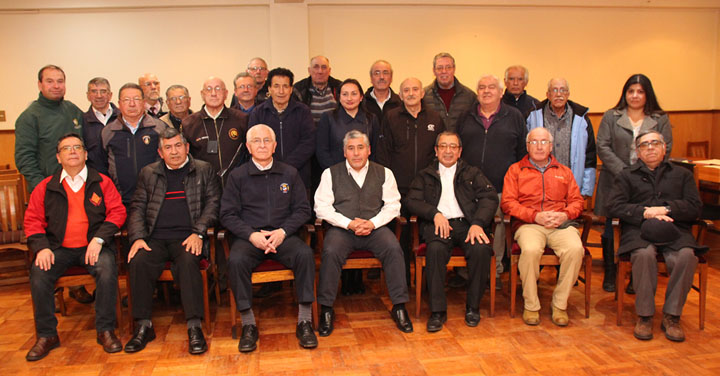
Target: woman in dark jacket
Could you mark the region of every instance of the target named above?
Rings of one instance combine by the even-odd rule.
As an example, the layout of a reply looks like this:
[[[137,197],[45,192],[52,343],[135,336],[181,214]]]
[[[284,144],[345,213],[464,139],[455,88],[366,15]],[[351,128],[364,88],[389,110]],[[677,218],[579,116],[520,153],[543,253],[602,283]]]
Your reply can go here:
[[[607,209],[609,195],[616,177],[624,168],[633,164],[637,161],[634,139],[641,133],[653,129],[659,131],[664,137],[667,146],[666,153],[669,157],[672,146],[672,129],[667,115],[659,105],[651,83],[648,77],[642,74],[634,74],[625,82],[620,99],[616,106],[605,113],[599,126],[596,145],[598,156],[602,162],[602,166],[599,177],[594,211],[596,215],[607,216],[605,230],[601,237],[605,273],[603,283],[603,290],[610,292],[615,292],[615,285],[616,267],[614,263],[614,245],[612,221]]]

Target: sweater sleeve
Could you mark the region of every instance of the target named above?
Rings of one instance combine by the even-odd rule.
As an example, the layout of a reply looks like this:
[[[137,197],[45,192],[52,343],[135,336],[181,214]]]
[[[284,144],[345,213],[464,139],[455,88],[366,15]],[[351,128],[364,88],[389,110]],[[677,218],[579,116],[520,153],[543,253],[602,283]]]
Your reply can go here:
[[[537,212],[536,210],[522,205],[519,200],[519,192],[518,177],[520,170],[519,166],[517,164],[513,164],[508,170],[504,178],[503,188],[501,200],[501,206],[503,212],[526,223],[534,223]]]
[[[49,177],[37,185],[32,192],[29,202],[28,207],[25,211],[23,225],[25,234],[28,241],[28,247],[31,252],[36,253],[41,250],[49,247],[49,240],[47,239],[46,232],[47,225],[44,202],[47,182],[51,179]]]
[[[28,188],[31,192],[45,177],[42,173],[37,155],[39,137],[38,132],[38,119],[33,115],[25,112],[16,120],[15,129],[15,163],[19,171],[25,178],[28,184]]]
[[[235,169],[230,175],[224,189],[221,200],[220,211],[220,220],[223,226],[241,239],[248,240],[250,236],[254,231],[252,227],[242,219],[242,207],[241,196],[242,192],[240,182],[239,183],[241,169]]]
[[[300,139],[292,152],[285,158],[284,162],[294,167],[299,170],[310,160],[316,149],[316,128],[309,108],[303,105],[300,111],[299,124],[295,125],[300,129],[299,133]]]
[[[305,187],[301,178],[297,170],[292,172],[293,177],[292,190],[291,215],[287,217],[280,227],[289,235],[297,232],[303,224],[307,222],[311,217],[311,210]]]

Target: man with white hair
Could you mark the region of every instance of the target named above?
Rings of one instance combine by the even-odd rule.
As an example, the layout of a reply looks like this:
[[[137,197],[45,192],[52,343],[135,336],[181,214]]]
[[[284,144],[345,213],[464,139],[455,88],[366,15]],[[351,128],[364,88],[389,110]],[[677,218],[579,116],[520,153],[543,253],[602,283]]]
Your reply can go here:
[[[540,101],[528,94],[525,89],[529,81],[529,72],[527,68],[521,65],[514,65],[509,67],[505,70],[504,81],[506,88],[505,92],[502,98],[503,103],[507,104],[516,108],[522,113],[526,118],[530,112],[540,108]]]
[[[498,78],[492,75],[485,75],[480,78],[477,87],[477,100],[468,112],[458,120],[457,131],[464,146],[461,158],[470,164],[479,168],[491,182],[499,193],[503,191],[503,179],[510,165],[522,159],[526,153],[525,142],[527,131],[524,118],[518,109],[501,102],[503,87]],[[502,289],[500,275],[503,271],[502,259],[505,252],[504,232],[505,228],[501,221],[495,228],[493,248],[496,256],[496,289]],[[498,209],[496,215],[503,216],[502,210]]]

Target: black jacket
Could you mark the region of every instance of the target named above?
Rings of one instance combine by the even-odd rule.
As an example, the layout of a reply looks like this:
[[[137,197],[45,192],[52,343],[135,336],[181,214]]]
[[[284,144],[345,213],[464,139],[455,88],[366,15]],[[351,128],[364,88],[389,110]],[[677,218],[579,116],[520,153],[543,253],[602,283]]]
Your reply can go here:
[[[382,109],[378,105],[376,100],[371,96],[372,90],[373,92],[373,87],[369,87],[364,95],[362,103],[365,107],[365,109],[375,115],[379,122],[381,122],[385,115],[391,110],[395,108],[401,107],[403,104],[401,100],[397,94],[390,88],[390,96],[389,100],[385,103]]]
[[[608,205],[609,216],[620,218],[622,232],[618,254],[628,253],[636,249],[646,247],[651,243],[641,238],[640,228],[644,220],[643,214],[646,206],[670,206],[671,212],[669,216],[674,219],[674,223],[681,234],[675,241],[665,247],[674,250],[689,247],[701,251],[707,251],[707,247],[702,247],[697,244],[691,232],[692,223],[700,216],[702,205],[692,173],[681,167],[675,166],[668,162],[664,162],[656,168],[656,173],[651,172],[642,161],[638,162],[622,170],[620,174],[616,177],[614,187],[610,195]]]
[[[259,230],[271,230],[282,228],[288,236],[297,232],[301,226],[311,218],[311,211],[304,185],[296,169],[287,164],[274,160],[271,169],[261,172],[251,160],[231,172],[222,197],[220,216],[222,225],[241,239],[249,240],[251,234]]]
[[[522,94],[516,99],[514,95],[506,90],[502,98],[502,102],[509,105],[514,107],[520,111],[525,119],[529,116],[530,112],[542,108],[539,100],[531,96],[524,90]]]
[[[492,183],[498,192],[502,192],[504,176],[510,166],[521,159],[527,154],[526,143],[527,130],[525,120],[519,110],[505,104],[501,104],[499,111],[495,116],[488,130],[485,129],[478,113],[478,102],[476,101],[471,108],[460,117],[457,123],[457,132],[460,136],[463,148],[462,157],[466,162],[481,169],[484,174]]]
[[[293,85],[293,90],[294,94],[298,100],[304,104],[309,107],[312,99],[312,95],[309,88],[313,87],[311,77],[308,77],[304,79],[297,82]],[[335,100],[338,100],[340,92],[342,81],[336,79],[329,75],[328,82],[328,86],[332,93]]]
[[[167,181],[165,170],[164,161],[160,160],[143,168],[138,177],[138,183],[131,203],[127,225],[130,245],[136,240],[149,238],[155,226],[158,214],[165,199],[167,188]],[[216,223],[218,217],[219,203],[221,193],[218,178],[210,164],[189,156],[189,170],[184,182],[186,197],[190,213],[193,233],[202,234]]]
[[[88,109],[83,115],[83,120],[82,135],[87,152],[87,166],[95,169],[102,174],[108,175],[107,167],[105,163],[104,154],[102,144],[101,133],[106,125],[100,122],[94,112],[92,105]],[[119,109],[113,104],[109,103],[113,111],[106,124],[109,124],[115,120],[120,113]]]
[[[422,103],[422,108],[417,117],[413,117],[407,110],[404,105],[389,111],[382,123],[382,129],[376,161],[392,171],[397,181],[399,191],[403,197],[407,194],[410,184],[419,171],[428,166],[435,156],[434,147],[437,135],[445,130],[445,126],[440,114]]]
[[[486,233],[490,233],[495,213],[499,203],[496,191],[490,182],[479,169],[470,165],[459,159],[457,165],[454,181],[454,194],[466,220],[472,225],[481,226]],[[432,164],[421,171],[413,180],[405,203],[411,214],[416,215],[423,220],[420,234],[424,234],[428,225],[434,230],[433,218],[439,212],[437,208],[442,190],[442,185],[438,169],[439,162],[435,160]]]
[[[375,152],[380,130],[377,118],[371,113],[360,108],[354,119],[341,107],[333,111],[324,113],[319,122],[317,130],[316,157],[322,170],[345,160],[343,148],[343,139],[346,133],[352,130],[358,130],[367,135],[370,141],[371,153],[371,160],[375,160]]]

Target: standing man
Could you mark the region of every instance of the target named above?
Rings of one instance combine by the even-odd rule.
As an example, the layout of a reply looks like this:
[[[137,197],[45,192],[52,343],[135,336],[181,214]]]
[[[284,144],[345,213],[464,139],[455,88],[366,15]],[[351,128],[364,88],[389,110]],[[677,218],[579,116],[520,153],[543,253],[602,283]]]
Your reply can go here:
[[[553,146],[553,136],[544,128],[535,128],[527,136],[527,145],[528,155],[510,167],[505,177],[501,205],[504,212],[517,220],[514,225],[515,233],[514,238],[522,250],[518,264],[523,290],[524,306],[523,321],[528,325],[538,325],[540,321],[539,312],[541,308],[537,292],[537,281],[539,277],[539,263],[546,246],[550,247],[559,258],[560,266],[557,283],[552,300],[552,322],[559,326],[567,326],[569,322],[567,311],[567,299],[578,275],[584,253],[584,249],[575,220],[581,215],[583,208],[583,199],[570,169],[558,163],[551,153]]]
[[[128,220],[128,241],[132,244],[128,257],[129,281],[133,296],[132,316],[136,323],[134,335],[125,346],[125,353],[139,352],[156,336],[151,320],[153,292],[157,279],[165,268],[166,262],[173,262],[177,282],[180,287],[182,302],[188,329],[189,354],[200,354],[207,351],[207,344],[202,333],[201,322],[204,315],[202,280],[199,263],[203,257],[204,237],[208,228],[213,226],[218,217],[220,190],[216,175],[209,163],[188,156],[189,145],[176,128],[168,127],[160,135],[158,153],[162,159],[143,168],[138,178],[138,186],[133,197]]]
[[[392,90],[391,86],[393,78],[393,72],[391,64],[384,60],[378,60],[370,67],[370,79],[373,86],[368,88],[363,98],[363,103],[366,110],[374,114],[382,126],[382,120],[387,112],[395,108],[400,107],[402,103],[400,97]]]
[[[515,65],[509,67],[505,70],[504,81],[506,88],[505,92],[502,98],[503,103],[517,108],[523,115],[526,118],[531,112],[541,108],[540,101],[526,93],[525,88],[529,81],[529,72],[523,65]]]
[[[247,130],[248,118],[243,112],[226,107],[225,103],[228,92],[224,83],[220,78],[210,77],[203,83],[201,94],[204,104],[202,109],[189,116],[183,121],[182,130],[184,136],[190,144],[190,152],[196,159],[203,160],[210,163],[223,182],[226,181],[228,172],[233,168],[243,163],[246,159],[246,152],[243,148],[245,134]]]
[[[24,228],[28,241],[28,249],[35,254],[35,260],[30,271],[30,279],[37,340],[26,356],[27,361],[39,360],[60,345],[53,296],[57,279],[71,266],[84,266],[96,280],[95,321],[98,342],[107,353],[122,351],[122,345],[114,332],[117,319],[115,307],[117,299],[117,268],[114,251],[107,246],[125,221],[126,213],[114,184],[109,178],[86,166],[87,155],[80,136],[75,133],[67,133],[56,142],[56,157],[63,169],[46,178],[33,190],[24,219]]]
[[[413,332],[413,327],[404,304],[409,301],[406,281],[403,277],[405,267],[401,248],[394,234],[386,225],[400,214],[400,196],[392,173],[389,169],[368,160],[371,151],[368,137],[363,133],[353,129],[344,136],[343,144],[346,161],[334,165],[323,172],[320,184],[315,194],[315,211],[317,218],[325,221],[330,225],[326,232],[323,246],[318,291],[318,302],[322,305],[318,329],[320,336],[328,336],[333,332],[335,315],[333,308],[342,266],[351,252],[358,249],[370,250],[381,262],[385,273],[387,286],[393,306],[390,314],[399,330],[406,333]]]
[[[696,254],[706,253],[708,249],[697,244],[691,231],[693,223],[700,215],[702,205],[692,173],[665,161],[666,145],[662,134],[654,129],[642,133],[634,140],[639,161],[624,170],[617,176],[608,207],[610,215],[620,218],[622,233],[618,255],[630,253],[632,265],[632,283],[636,294],[635,307],[638,318],[633,335],[640,340],[649,340],[653,338],[653,317],[655,313],[655,297],[658,273],[656,256],[661,252],[665,260],[669,277],[666,290],[661,328],[669,341],[684,342],[685,336],[679,321],[688,293],[691,289],[698,260]]]
[[[137,184],[137,176],[142,168],[158,159],[158,148],[159,136],[168,126],[163,122],[150,116],[146,116],[144,101],[144,94],[140,86],[133,83],[127,83],[119,89],[119,107],[121,114],[104,128],[101,133],[104,161],[110,176],[118,188],[122,197],[123,204],[128,208]]]
[[[83,114],[83,124],[82,133],[88,156],[87,165],[106,175],[108,174],[103,162],[103,152],[101,138],[101,133],[105,126],[116,119],[120,112],[115,105],[111,103],[112,93],[108,79],[101,77],[95,77],[88,82],[88,86],[87,97],[91,104],[89,110]]]
[[[439,113],[441,116],[447,129],[453,131],[455,130],[457,121],[461,114],[470,109],[475,97],[471,89],[461,84],[455,76],[455,59],[448,53],[443,52],[436,55],[433,59],[433,73],[436,78],[431,85],[424,88],[425,96],[423,100],[425,105]]]
[[[56,65],[46,65],[38,71],[38,88],[40,92],[37,100],[33,101],[27,109],[17,118],[15,126],[15,163],[19,171],[25,178],[30,192],[45,178],[54,174],[60,167],[56,154],[56,150],[53,146],[62,135],[70,132],[80,134],[83,122],[83,112],[71,102],[64,99],[66,88],[64,71]]]
[[[447,305],[445,293],[445,281],[447,265],[455,246],[462,247],[468,266],[468,287],[465,314],[465,324],[471,327],[477,326],[480,320],[479,307],[485,288],[489,273],[491,256],[493,251],[488,238],[498,204],[497,194],[493,186],[478,168],[469,165],[460,159],[462,148],[458,135],[452,132],[443,132],[438,135],[435,150],[438,161],[427,167],[413,180],[410,192],[406,201],[410,212],[424,220],[420,232],[427,245],[427,278],[431,316],[427,323],[427,331],[432,332],[440,331],[447,318]]]
[[[277,145],[273,129],[261,123],[247,131],[247,145],[253,159],[231,172],[222,200],[221,221],[235,236],[229,260],[229,279],[242,320],[242,334],[238,347],[240,352],[255,351],[258,331],[254,315],[251,308],[252,298],[252,270],[266,259],[276,260],[292,270],[294,275],[298,303],[298,321],[295,334],[302,348],[315,348],[319,344],[312,328],[312,303],[314,299],[313,285],[315,268],[313,250],[296,235],[300,227],[311,218],[311,211],[303,183],[295,168],[272,158]]]
[[[247,69],[247,73],[251,75],[255,79],[255,83],[258,90],[257,96],[259,102],[266,100],[269,96],[268,92],[269,88],[269,81],[267,80],[269,71],[268,69],[268,65],[265,60],[259,57],[255,57],[248,62]]]
[[[175,85],[171,85],[166,91],[166,95],[169,112],[159,118],[160,120],[182,132],[181,125],[183,120],[193,113],[190,108],[191,102],[191,98],[189,95],[188,89],[182,85],[177,84]]]
[[[236,102],[233,106],[233,108],[248,114],[253,110],[256,104],[260,103],[258,96],[258,87],[253,77],[246,72],[240,72],[235,78],[233,82],[234,84],[234,97]]]
[[[159,118],[167,113],[163,108],[163,100],[160,94],[160,82],[155,74],[147,73],[138,78],[138,85],[142,88],[145,99],[145,104],[144,104],[146,112],[151,116],[155,118]]]
[[[341,81],[330,76],[331,70],[329,59],[327,57],[319,55],[312,58],[308,69],[309,77],[299,81],[294,87],[294,92],[298,99],[310,108],[314,123],[317,124],[324,113],[335,110],[340,91]]]
[[[462,156],[463,160],[474,166],[480,168],[499,193],[503,191],[503,179],[510,165],[522,159],[527,152],[525,141],[527,130],[524,119],[520,111],[511,106],[501,103],[503,88],[497,77],[490,75],[483,75],[477,84],[477,99],[471,110],[465,113],[458,122],[457,131],[464,146]],[[505,226],[501,220],[495,228],[493,247],[496,257],[496,289],[501,289],[502,285],[500,276],[503,271],[502,259],[505,253]],[[500,207],[496,213],[502,220],[503,212]]]

